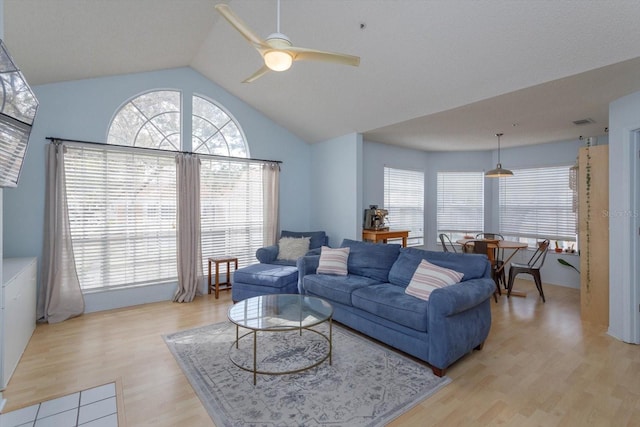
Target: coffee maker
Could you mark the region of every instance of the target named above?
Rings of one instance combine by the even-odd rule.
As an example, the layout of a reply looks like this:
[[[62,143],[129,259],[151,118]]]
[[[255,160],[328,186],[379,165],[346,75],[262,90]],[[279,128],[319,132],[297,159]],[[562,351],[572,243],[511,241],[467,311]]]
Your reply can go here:
[[[370,205],[369,208],[364,210],[364,219],[363,228],[369,230],[388,230],[389,228],[385,223],[386,216],[388,215],[388,210],[383,209],[379,209],[377,205]]]

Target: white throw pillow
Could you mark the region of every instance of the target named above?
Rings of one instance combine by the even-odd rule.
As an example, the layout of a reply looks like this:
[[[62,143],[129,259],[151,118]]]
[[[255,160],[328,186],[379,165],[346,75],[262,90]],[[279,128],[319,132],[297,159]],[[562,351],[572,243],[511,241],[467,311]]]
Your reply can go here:
[[[325,274],[346,276],[348,273],[348,260],[350,249],[349,247],[341,248],[330,248],[326,246],[322,246],[319,262],[319,265],[316,271],[317,274]]]
[[[459,272],[432,264],[426,260],[422,260],[414,273],[412,278],[409,284],[405,290],[406,293],[413,296],[424,300],[428,300],[431,292],[436,289],[452,285],[459,282],[465,274]]]
[[[280,260],[296,260],[300,257],[304,256],[308,252],[310,243],[310,237],[303,237],[299,238],[295,237],[282,237],[279,241],[278,245],[279,249],[277,259]]]

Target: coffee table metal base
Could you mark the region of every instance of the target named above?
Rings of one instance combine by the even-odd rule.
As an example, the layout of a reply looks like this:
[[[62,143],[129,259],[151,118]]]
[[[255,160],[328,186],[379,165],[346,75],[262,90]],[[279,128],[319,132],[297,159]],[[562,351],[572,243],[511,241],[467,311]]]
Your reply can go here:
[[[249,329],[249,331],[241,336],[239,331],[240,326],[236,324],[236,339],[232,344],[229,351],[229,357],[231,362],[240,369],[253,373],[253,382],[256,386],[257,374],[272,375],[276,375],[293,374],[308,370],[318,366],[328,359],[331,366],[332,362],[332,319],[328,318],[329,329],[328,336],[323,332],[306,327],[297,328],[271,329],[258,331]],[[280,332],[290,332],[298,330],[301,336],[304,331],[312,332],[325,339],[328,344],[328,350],[326,354],[322,356],[319,360],[311,361],[310,364],[294,370],[269,371],[258,369],[257,358],[258,341],[257,332],[273,333]],[[253,366],[247,366],[234,360],[232,356],[233,348],[238,349],[240,341],[247,337],[252,337],[253,355]]]

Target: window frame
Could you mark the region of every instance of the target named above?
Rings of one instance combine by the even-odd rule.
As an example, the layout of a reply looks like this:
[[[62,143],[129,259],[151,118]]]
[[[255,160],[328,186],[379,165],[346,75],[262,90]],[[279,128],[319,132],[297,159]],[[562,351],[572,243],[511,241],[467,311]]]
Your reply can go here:
[[[192,108],[192,114],[191,118],[192,122],[192,152],[199,154],[240,158],[250,158],[250,148],[247,142],[247,139],[243,129],[236,118],[226,108],[210,98],[200,93],[193,93],[191,102]],[[194,129],[197,127],[194,122],[196,118],[199,119],[206,120],[206,119],[195,113],[195,106],[196,98],[208,103],[214,108],[218,110],[228,118],[227,122],[221,127],[219,127],[210,121],[211,126],[215,127],[222,136],[227,146],[227,151],[229,154],[212,153],[208,151],[200,150],[198,149],[203,146],[204,142],[196,146],[193,142],[196,137],[200,141],[200,137],[195,135]],[[244,146],[243,153],[237,153],[232,156],[226,136],[221,131],[228,123],[233,123],[237,129]],[[208,139],[211,139],[211,135]]]
[[[470,235],[474,236],[478,233],[483,232],[485,228],[485,177],[483,171],[438,171],[436,179],[436,239],[440,245],[439,234],[446,234],[452,242]],[[478,211],[481,215],[473,214],[474,218],[468,225],[458,219],[461,215],[457,214],[453,218],[453,210],[464,213]],[[446,191],[453,196],[452,202],[459,201],[461,203],[447,203],[444,207],[442,197]],[[469,192],[469,187],[480,184],[480,188],[477,194]],[[448,209],[452,213],[445,218],[440,218]],[[455,188],[442,188],[446,185],[452,186]],[[448,182],[443,182],[442,178],[448,178]],[[465,215],[465,219],[470,217]]]
[[[385,209],[389,211],[389,223],[396,229],[404,229],[409,230],[409,236],[407,240],[407,246],[423,246],[425,241],[424,238],[424,202],[425,172],[420,170],[384,166],[383,176],[384,184],[384,203]],[[413,182],[413,186],[410,190],[419,192],[419,196],[420,204],[413,206],[409,205],[403,206],[395,206],[400,204],[408,203],[409,195],[405,200],[403,193],[406,188],[404,184],[402,190],[398,185],[403,174],[405,178],[418,173],[422,179]],[[394,189],[395,193],[395,197],[390,193],[392,185],[397,185]],[[393,179],[398,182],[392,182],[390,173],[397,174]],[[402,199],[395,203],[391,200],[396,197]],[[398,209],[406,211],[402,214]],[[415,217],[410,220],[409,217]]]
[[[238,191],[234,186],[243,185],[244,181],[240,179],[229,180],[227,184],[232,187],[226,197],[220,197],[220,203],[246,203],[248,209],[254,209],[261,220],[257,225],[252,221],[251,226],[253,231],[246,246],[238,245],[243,239],[238,237],[236,224],[229,225],[235,230],[223,230],[228,234],[233,234],[233,238],[225,240],[221,248],[207,248],[203,241],[202,248],[203,255],[202,264],[202,271],[206,271],[207,258],[216,256],[222,252],[226,255],[232,253],[239,258],[240,264],[246,264],[254,261],[256,249],[262,246],[263,230],[263,205],[262,201],[264,188],[262,183],[263,177],[262,171],[258,170],[265,161],[254,161],[249,158],[249,147],[243,130],[235,118],[223,107],[209,98],[199,93],[193,93],[189,96],[185,97],[182,91],[171,89],[158,89],[148,91],[135,95],[119,106],[115,112],[107,129],[107,144],[96,144],[76,142],[80,149],[97,150],[108,156],[112,153],[124,153],[134,159],[138,156],[143,156],[150,159],[163,159],[162,162],[173,166],[170,171],[173,175],[174,187],[166,191],[173,191],[173,196],[170,197],[171,211],[167,213],[173,218],[172,225],[172,235],[164,238],[173,244],[173,255],[168,258],[172,274],[164,274],[139,280],[115,281],[109,284],[100,279],[101,286],[95,286],[96,280],[92,282],[81,279],[81,288],[83,292],[90,292],[113,289],[160,284],[170,282],[175,282],[177,278],[177,248],[176,243],[177,231],[177,207],[176,203],[178,189],[174,156],[182,150],[182,144],[186,139],[184,135],[185,127],[181,124],[188,118],[184,117],[185,113],[183,106],[184,98],[190,98],[193,106],[196,98],[200,99],[211,104],[212,107],[218,110],[228,118],[226,124],[233,122],[236,136],[240,135],[241,151],[236,150],[239,146],[237,139],[235,152],[230,147],[227,153],[234,156],[224,155],[220,153],[211,154],[204,152],[196,153],[201,157],[201,161],[220,164],[231,163],[248,168],[253,168],[253,194],[246,194],[247,200],[237,197],[233,198],[228,196],[246,195],[244,191]],[[136,100],[140,98],[153,96],[154,92],[160,93],[165,92],[170,93],[173,98],[166,104],[170,107],[168,114],[176,114],[174,106],[178,108],[179,124],[180,146],[163,144],[166,137],[162,132],[158,132],[153,135],[164,137],[156,144],[150,143],[139,145],[136,138],[145,126],[150,126],[153,118],[161,116],[162,112],[157,110],[157,105],[150,108],[157,113],[152,117],[140,110],[138,115],[133,115],[129,112],[131,120],[128,122],[141,127],[134,129],[117,129],[121,134],[112,134],[112,126],[116,123],[120,125],[127,122],[126,117],[119,118],[120,113],[127,114],[126,108],[135,110]],[[91,263],[91,268],[101,268],[105,269],[131,261],[135,264],[136,259],[126,259],[122,261],[113,261],[111,255],[96,257],[104,258],[102,264],[96,264],[99,260],[86,258]],[[202,216],[202,212],[206,211],[205,206],[209,207],[217,202],[205,199],[211,196],[211,191],[201,191],[201,227],[206,227],[206,221],[211,219]],[[111,169],[111,175],[116,175],[129,167],[124,159],[119,163],[115,169]],[[106,220],[102,220],[102,226],[103,234],[100,238],[108,242],[108,229],[109,225]],[[85,207],[85,211],[77,213],[71,220],[76,222],[82,219],[84,215],[91,218],[91,214]],[[197,119],[192,108],[191,112],[192,128],[191,142],[197,138],[194,132],[193,121]],[[102,190],[92,190],[97,193],[101,191],[109,192],[107,187],[111,185],[107,180],[104,184],[96,183],[94,185],[104,185]],[[125,224],[121,229],[125,239],[130,239],[131,235],[126,232],[129,226]],[[76,223],[74,229],[76,243],[81,233]],[[175,129],[176,117],[166,118],[173,128]],[[81,193],[71,195],[74,202],[83,197]],[[132,177],[125,188],[136,188],[132,184],[136,179]],[[101,171],[102,175],[106,176],[110,175],[110,170],[105,167]],[[201,187],[208,184],[202,182],[206,173],[201,168]],[[80,270],[88,270],[81,266],[83,255],[78,255]],[[159,214],[167,214],[166,209],[158,207]],[[215,219],[216,224],[223,223],[228,224],[226,220]],[[176,105],[175,93],[179,93],[179,105]],[[110,206],[104,205],[99,208],[107,211]],[[66,167],[74,168],[73,159]],[[127,143],[122,137],[134,138]],[[147,208],[138,206],[139,211],[144,212]],[[73,185],[77,185],[79,180],[76,175]],[[74,145],[65,141],[65,145]],[[259,195],[260,202],[255,201]],[[104,216],[107,212],[99,212]],[[127,268],[134,270],[136,266]],[[145,213],[142,219],[147,219]],[[143,100],[148,104],[150,100]],[[150,178],[145,175],[143,179]],[[237,214],[235,210],[232,217]],[[100,170],[94,173],[100,174]],[[162,269],[156,268],[157,272]],[[114,258],[118,255],[114,253]],[[125,144],[121,144],[124,140]],[[74,150],[78,148],[70,148]]]
[[[176,178],[175,162],[171,152],[152,152],[128,147],[79,143],[65,143],[65,169],[70,231],[73,243],[75,264],[82,291],[89,292],[106,289],[117,289],[171,282],[177,279],[176,221],[177,217],[176,194]],[[161,164],[163,170],[149,174],[142,164],[146,161]],[[147,179],[142,188],[132,185],[135,176],[142,176]],[[92,224],[96,215],[102,217],[99,228]],[[117,170],[108,166],[115,161],[119,166],[128,165]],[[144,215],[131,216],[130,212],[144,211]],[[133,255],[142,251],[147,255],[141,258]],[[154,202],[141,203],[145,198]],[[104,285],[110,277],[112,284]],[[94,209],[82,206],[91,205]]]
[[[572,164],[556,165],[513,169],[514,176],[499,181],[498,198],[498,212],[500,233],[511,239],[527,242],[532,246],[537,240],[549,238],[553,246],[557,241],[559,246],[569,246],[577,242],[577,212],[575,208],[573,191],[570,186]],[[525,200],[526,195],[530,197],[531,201]]]

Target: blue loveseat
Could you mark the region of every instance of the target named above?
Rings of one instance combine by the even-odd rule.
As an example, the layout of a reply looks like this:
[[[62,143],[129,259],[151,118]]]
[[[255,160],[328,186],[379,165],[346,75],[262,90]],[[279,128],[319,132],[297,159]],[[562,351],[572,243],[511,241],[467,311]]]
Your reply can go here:
[[[299,292],[323,298],[333,304],[335,320],[380,341],[429,363],[436,375],[443,376],[451,364],[474,349],[481,349],[488,335],[491,324],[490,302],[495,286],[487,257],[483,255],[436,252],[412,248],[404,248],[396,244],[376,244],[345,239],[340,247],[350,247],[347,276],[316,274],[320,256],[314,255],[299,258],[297,264],[299,275]],[[461,283],[434,290],[426,301],[407,294],[405,290],[422,258],[434,264],[464,273]]]
[[[321,246],[328,246],[328,237],[324,231],[299,232],[284,230],[281,233],[281,238],[288,237],[297,238],[306,237],[310,237],[309,250],[306,255],[320,254]],[[261,264],[283,265],[296,266],[296,260],[288,260],[278,259],[279,249],[278,243],[273,245],[260,248],[256,251],[256,257]]]
[[[279,244],[259,248],[255,253],[259,263],[240,268],[233,274],[232,299],[235,302],[253,297],[270,294],[298,293],[298,273],[295,259],[279,259]],[[306,255],[319,254],[322,246],[328,244],[328,237],[324,231],[299,232],[284,230],[281,233],[281,238],[286,237],[294,238],[309,237],[309,250]]]

